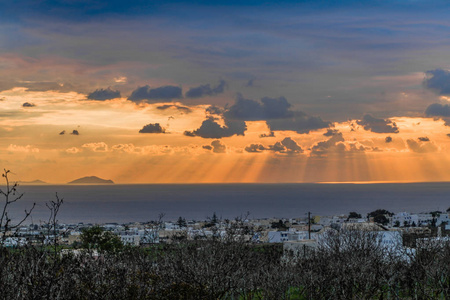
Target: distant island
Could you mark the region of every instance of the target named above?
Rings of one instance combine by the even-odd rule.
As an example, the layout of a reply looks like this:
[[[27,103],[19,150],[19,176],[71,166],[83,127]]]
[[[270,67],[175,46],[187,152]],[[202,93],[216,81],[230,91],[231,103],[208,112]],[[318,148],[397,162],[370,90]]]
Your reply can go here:
[[[94,176],[87,176],[71,181],[72,182],[68,182],[68,184],[113,184],[115,183],[111,180],[107,180]]]
[[[41,180],[37,179],[38,180],[28,181],[21,181],[18,183],[25,184],[46,184],[48,183]]]

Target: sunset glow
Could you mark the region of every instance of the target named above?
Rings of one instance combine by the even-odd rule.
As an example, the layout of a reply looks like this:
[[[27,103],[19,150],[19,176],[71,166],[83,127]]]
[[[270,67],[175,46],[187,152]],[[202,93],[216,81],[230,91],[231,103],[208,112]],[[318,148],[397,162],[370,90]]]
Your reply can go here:
[[[426,6],[419,0],[406,10],[401,9],[405,4],[379,4],[370,8],[354,7],[344,1],[339,7],[285,2],[279,5],[258,6],[233,4],[216,6],[185,3],[163,6],[154,4],[141,8],[136,4],[94,7],[82,0],[84,13],[78,4],[44,3],[42,7],[8,4],[0,15],[0,165],[13,171],[16,180],[29,181],[39,179],[49,183],[65,183],[79,177],[93,175],[123,183],[235,183],[326,182],[391,182],[450,181],[450,105],[450,68],[446,51],[449,22],[438,4]]]

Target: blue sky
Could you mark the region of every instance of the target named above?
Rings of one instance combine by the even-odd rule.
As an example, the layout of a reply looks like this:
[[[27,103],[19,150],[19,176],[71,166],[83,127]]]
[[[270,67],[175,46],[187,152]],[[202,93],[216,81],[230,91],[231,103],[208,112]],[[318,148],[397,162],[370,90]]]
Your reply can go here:
[[[417,98],[409,107],[398,107],[396,95],[404,92],[413,93],[418,98],[423,91],[422,81],[406,82],[402,78],[412,74],[447,67],[448,28],[446,9],[448,5],[442,1],[337,1],[284,1],[275,3],[254,1],[110,1],[10,1],[3,7],[0,29],[0,51],[31,59],[54,58],[54,61],[66,59],[81,68],[85,65],[110,67],[102,72],[123,73],[134,79],[128,86],[122,86],[123,94],[129,94],[135,88],[156,79],[183,86],[225,80],[229,82],[230,91],[258,98],[266,96],[277,97],[282,96],[312,112],[336,120],[360,117],[366,112],[386,117],[396,114],[410,115],[425,111],[426,106],[437,99],[432,94],[424,96],[422,108]],[[106,88],[110,83],[101,80],[102,74],[95,80],[95,74],[84,76],[73,74],[51,74],[35,69],[36,74],[16,75],[16,80],[64,81],[73,85],[76,91],[87,93],[101,87]],[[377,84],[377,77],[399,76],[399,83],[393,79]],[[394,103],[390,109],[385,103]],[[47,73],[47,78],[39,74]]]

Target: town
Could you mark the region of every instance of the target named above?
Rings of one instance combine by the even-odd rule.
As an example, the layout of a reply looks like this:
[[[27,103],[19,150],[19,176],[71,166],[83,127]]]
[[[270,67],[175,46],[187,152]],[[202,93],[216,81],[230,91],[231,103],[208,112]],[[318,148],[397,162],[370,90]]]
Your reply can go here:
[[[405,247],[414,247],[416,239],[424,239],[447,240],[450,235],[450,208],[446,211],[436,211],[416,214],[405,212],[392,213],[383,209],[374,210],[365,217],[355,211],[345,215],[325,216],[311,215],[298,218],[284,219],[276,218],[252,219],[249,215],[231,220],[219,218],[214,212],[212,217],[202,221],[186,220],[180,216],[178,220],[164,221],[162,214],[160,220],[143,223],[139,222],[123,224],[114,223],[96,224],[87,223],[69,224],[59,223],[31,224],[19,227],[14,231],[8,231],[4,233],[3,245],[9,247],[19,246],[29,244],[34,245],[55,243],[72,248],[80,246],[82,233],[93,228],[98,228],[100,233],[108,232],[113,236],[117,237],[124,246],[137,246],[144,247],[152,244],[171,243],[175,240],[184,239],[200,239],[215,236],[224,236],[229,228],[238,223],[249,230],[245,233],[249,242],[260,243],[282,243],[285,249],[293,249],[306,245],[314,247],[321,238],[329,231],[352,230],[376,233],[382,245],[388,247],[401,245]]]

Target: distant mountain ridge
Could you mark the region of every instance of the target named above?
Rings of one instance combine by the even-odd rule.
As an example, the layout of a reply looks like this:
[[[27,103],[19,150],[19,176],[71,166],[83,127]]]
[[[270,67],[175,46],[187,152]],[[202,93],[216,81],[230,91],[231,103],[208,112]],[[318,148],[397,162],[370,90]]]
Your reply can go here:
[[[41,180],[37,179],[38,180],[28,181],[21,181],[18,183],[25,184],[46,184],[48,183]]]
[[[72,182],[68,182],[68,184],[113,184],[115,183],[111,180],[107,180],[100,178],[96,176],[87,176],[71,181]]]

